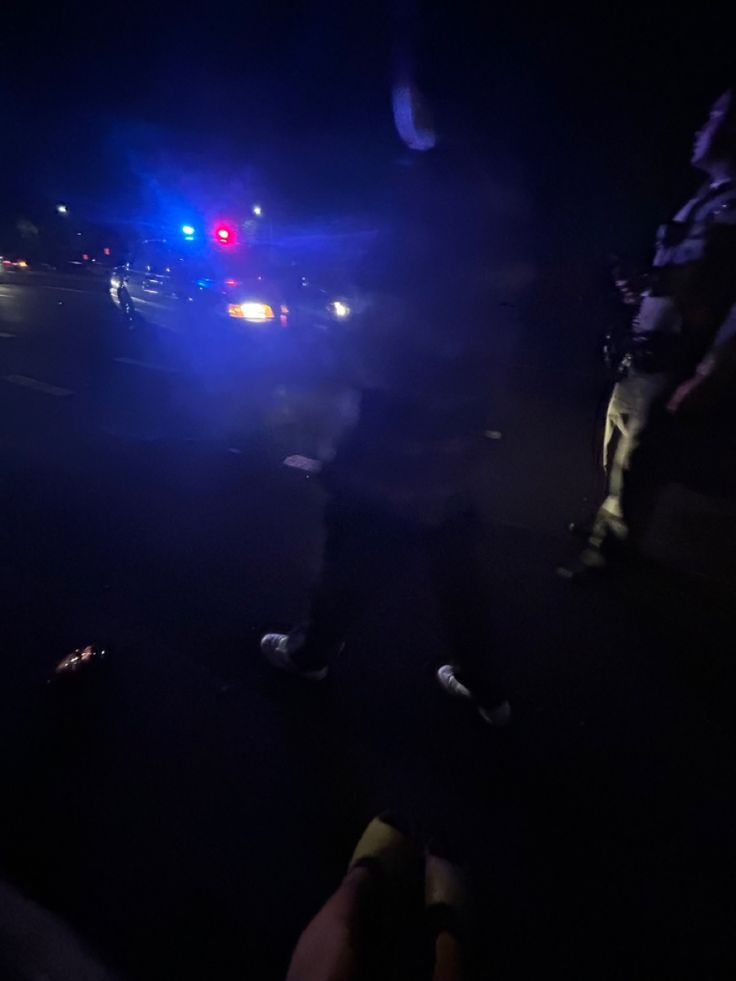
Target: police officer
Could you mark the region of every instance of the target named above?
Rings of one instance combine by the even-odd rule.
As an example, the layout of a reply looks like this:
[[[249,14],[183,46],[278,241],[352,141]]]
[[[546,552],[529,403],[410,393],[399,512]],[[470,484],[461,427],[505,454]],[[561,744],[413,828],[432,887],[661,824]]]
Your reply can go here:
[[[707,174],[708,182],[658,233],[654,261],[631,333],[631,343],[609,403],[604,444],[604,461],[608,477],[608,493],[598,512],[585,550],[576,565],[559,572],[575,578],[605,569],[637,554],[650,522],[661,488],[671,480],[697,484],[705,470],[722,470],[720,478],[728,477],[723,441],[730,439],[731,406],[736,369],[736,95],[729,89],[714,104],[706,123],[696,136],[691,163]]]

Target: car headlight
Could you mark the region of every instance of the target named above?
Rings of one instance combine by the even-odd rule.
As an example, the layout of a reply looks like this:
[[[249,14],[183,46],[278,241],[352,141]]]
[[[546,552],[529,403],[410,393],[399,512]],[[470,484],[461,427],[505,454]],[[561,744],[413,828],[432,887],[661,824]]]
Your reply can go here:
[[[347,319],[351,314],[351,307],[344,300],[335,300],[328,304],[328,310],[333,317],[342,320]]]
[[[237,304],[228,304],[228,315],[235,318],[242,319],[252,323],[264,323],[274,319],[274,312],[270,305],[258,302],[250,301]]]

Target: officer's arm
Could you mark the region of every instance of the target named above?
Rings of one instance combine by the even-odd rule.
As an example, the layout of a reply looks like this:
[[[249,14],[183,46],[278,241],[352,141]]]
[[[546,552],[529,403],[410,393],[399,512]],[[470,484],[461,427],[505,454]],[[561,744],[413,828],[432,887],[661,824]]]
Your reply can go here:
[[[716,385],[731,384],[736,373],[736,305],[734,305],[720,327],[710,348],[696,370],[696,377],[700,379],[702,384]]]
[[[680,385],[668,404],[669,411],[673,412],[706,410],[716,403],[723,392],[733,388],[736,377],[736,296],[734,290],[736,263],[736,201],[733,206],[719,216],[719,220],[711,229],[708,250],[708,270],[710,274],[705,291],[707,296],[720,296],[720,306],[724,301],[728,312],[715,331],[711,344],[692,376]],[[707,310],[703,310],[707,322],[708,317]]]
[[[693,410],[705,409],[714,404],[725,391],[733,389],[736,378],[736,305],[734,305],[720,327],[710,348],[698,366],[693,376],[680,385],[668,403],[669,410],[674,413]]]

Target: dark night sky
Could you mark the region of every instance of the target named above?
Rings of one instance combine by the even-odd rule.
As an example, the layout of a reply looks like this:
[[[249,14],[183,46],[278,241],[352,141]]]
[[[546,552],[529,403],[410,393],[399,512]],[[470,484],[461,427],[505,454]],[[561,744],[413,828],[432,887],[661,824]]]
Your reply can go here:
[[[132,150],[165,154],[168,166],[191,155],[217,166],[256,166],[287,198],[334,211],[368,202],[382,163],[399,152],[388,111],[392,56],[400,35],[395,9],[417,7],[409,34],[415,43],[417,75],[442,115],[460,107],[469,114],[490,159],[515,160],[543,221],[562,229],[574,249],[599,243],[601,252],[633,244],[694,185],[686,164],[692,133],[713,96],[728,83],[734,54],[731,36],[725,26],[695,10],[686,19],[652,8],[637,11],[589,6],[585,14],[515,3],[498,11],[473,12],[465,0],[449,3],[283,3],[272,2],[167,10],[163,5],[59,7],[50,13],[18,4],[3,12],[0,60],[0,117],[3,123],[2,200],[30,192],[73,200],[80,194],[112,209],[125,207]]]

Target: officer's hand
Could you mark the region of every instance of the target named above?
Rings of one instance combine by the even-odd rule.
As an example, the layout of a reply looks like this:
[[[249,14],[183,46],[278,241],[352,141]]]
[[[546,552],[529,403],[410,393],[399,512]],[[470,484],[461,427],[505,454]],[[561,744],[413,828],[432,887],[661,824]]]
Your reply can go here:
[[[703,376],[696,375],[679,385],[667,404],[667,409],[672,415],[679,416],[707,407],[707,385],[704,392],[703,387]]]
[[[636,283],[629,279],[621,278],[616,278],[614,282],[621,295],[624,304],[632,306],[638,304],[641,300],[641,291]]]

